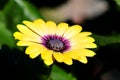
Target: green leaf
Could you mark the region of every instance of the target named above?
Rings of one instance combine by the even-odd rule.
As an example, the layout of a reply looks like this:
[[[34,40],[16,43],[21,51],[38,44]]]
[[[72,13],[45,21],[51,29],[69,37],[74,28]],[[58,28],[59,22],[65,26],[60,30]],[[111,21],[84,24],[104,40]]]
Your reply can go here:
[[[22,9],[24,14],[28,19],[33,20],[37,19],[38,18],[43,18],[40,13],[36,8],[37,7],[35,7],[27,1],[23,0],[15,0],[16,4]]]
[[[32,21],[39,18],[43,18],[41,15],[39,11],[36,7],[26,0],[9,0],[9,1],[4,8],[4,12],[6,16],[7,20],[7,27],[13,32],[15,32],[17,30],[16,25],[20,23],[22,23],[23,20],[28,20]]]
[[[120,0],[115,0],[118,5],[120,6]]]
[[[120,34],[110,35],[110,36],[96,35],[94,33],[93,37],[95,38],[96,42],[97,45],[100,46],[105,46],[109,44],[120,43]]]
[[[3,13],[4,12],[0,12],[0,47],[3,45],[8,45],[10,47],[14,47],[15,45],[12,34],[12,32],[6,28],[6,22],[5,17]]]
[[[68,73],[58,66],[57,65],[53,65],[52,68],[51,77],[50,75],[51,80],[78,80],[74,77],[73,76],[71,73]]]

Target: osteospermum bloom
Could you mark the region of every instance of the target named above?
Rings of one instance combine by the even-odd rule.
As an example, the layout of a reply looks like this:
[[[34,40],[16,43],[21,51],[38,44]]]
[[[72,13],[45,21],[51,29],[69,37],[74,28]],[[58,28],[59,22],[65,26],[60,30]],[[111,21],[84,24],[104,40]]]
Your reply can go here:
[[[48,21],[46,22],[41,19],[38,19],[32,22],[28,21],[23,21],[23,24],[18,24],[17,27],[19,31],[15,32],[14,35],[15,39],[17,39],[20,41],[16,44],[19,46],[28,46],[26,49],[25,53],[29,55],[31,59],[32,58],[35,58],[40,55],[46,65],[50,65],[53,64],[54,61],[60,62],[64,62],[66,64],[70,65],[73,63],[73,59],[76,60],[77,60],[83,63],[87,63],[87,57],[92,57],[96,54],[91,50],[88,48],[95,48],[97,47],[95,43],[94,42],[95,40],[91,37],[89,36],[93,33],[89,32],[81,32],[82,28],[80,25],[75,25],[68,27],[70,26],[66,23],[61,23],[57,25],[52,21]]]

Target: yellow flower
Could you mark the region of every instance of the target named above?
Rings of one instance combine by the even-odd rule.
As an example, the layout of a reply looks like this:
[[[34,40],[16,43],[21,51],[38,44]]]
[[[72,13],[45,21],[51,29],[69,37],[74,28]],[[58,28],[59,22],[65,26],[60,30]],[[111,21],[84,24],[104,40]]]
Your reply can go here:
[[[15,32],[14,35],[15,39],[21,40],[16,44],[19,46],[28,46],[25,52],[26,54],[30,56],[30,58],[35,58],[40,55],[46,65],[52,65],[55,60],[58,62],[64,62],[65,64],[72,65],[73,61],[71,60],[77,60],[83,63],[87,63],[87,58],[85,57],[92,57],[96,54],[93,51],[88,49],[89,48],[95,48],[97,47],[95,43],[92,42],[96,41],[91,37],[89,36],[93,33],[89,32],[81,32],[82,28],[80,25],[75,25],[68,27],[70,26],[66,23],[61,23],[57,25],[52,21],[48,21],[46,22],[41,19],[38,19],[32,22],[28,21],[23,21],[23,24],[18,24],[17,27],[19,31]]]

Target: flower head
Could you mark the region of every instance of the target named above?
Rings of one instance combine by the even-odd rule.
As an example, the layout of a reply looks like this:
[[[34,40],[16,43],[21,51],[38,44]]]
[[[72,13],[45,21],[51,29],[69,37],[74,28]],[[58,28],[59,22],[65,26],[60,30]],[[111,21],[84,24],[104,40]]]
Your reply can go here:
[[[35,58],[40,55],[41,55],[41,57],[44,61],[45,64],[50,65],[56,60],[58,62],[63,62],[69,65],[70,65],[74,62],[71,60],[77,60],[83,63],[87,63],[87,58],[85,57],[92,57],[96,54],[93,51],[88,49],[89,48],[95,48],[97,47],[95,43],[92,42],[96,41],[91,37],[89,36],[93,33],[89,32],[81,32],[82,28],[80,25],[74,25],[69,27],[67,23],[61,23],[57,25],[52,21],[48,21],[46,22],[41,19],[38,19],[32,22],[28,21],[23,21],[23,24],[18,24],[17,27],[19,31],[15,32],[14,35],[15,39],[17,39],[20,41],[16,44],[19,46],[28,46],[26,49],[25,53],[29,55],[31,59],[32,58]]]

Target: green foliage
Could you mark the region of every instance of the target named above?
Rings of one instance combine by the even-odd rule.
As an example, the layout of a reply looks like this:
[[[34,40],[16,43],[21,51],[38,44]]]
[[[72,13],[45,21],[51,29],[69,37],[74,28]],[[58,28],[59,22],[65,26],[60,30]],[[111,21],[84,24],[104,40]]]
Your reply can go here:
[[[9,1],[6,5],[4,9],[4,12],[6,16],[7,20],[7,24],[8,28],[14,32],[16,31],[16,26],[17,24],[22,22],[24,20],[32,20],[30,21],[37,19],[38,18],[42,18],[41,14],[40,13],[37,9],[38,8],[35,8],[32,4],[27,1],[23,0],[9,0]]]
[[[78,80],[70,73],[68,73],[64,70],[58,66],[57,65],[53,65],[52,69],[51,76],[50,75],[51,80]]]
[[[120,0],[115,0],[118,5],[120,6]]]
[[[6,20],[4,15],[3,12],[0,12],[0,47],[3,45],[8,45],[10,47],[14,47],[15,44],[14,41],[12,34],[12,32],[6,28]]]
[[[120,43],[120,34],[111,35],[107,36],[99,35],[94,34],[93,37],[95,38],[96,42],[96,44],[99,46],[97,47],[104,46],[115,43]]]

